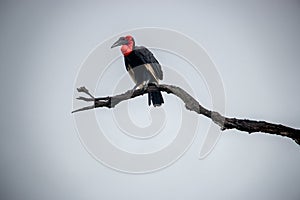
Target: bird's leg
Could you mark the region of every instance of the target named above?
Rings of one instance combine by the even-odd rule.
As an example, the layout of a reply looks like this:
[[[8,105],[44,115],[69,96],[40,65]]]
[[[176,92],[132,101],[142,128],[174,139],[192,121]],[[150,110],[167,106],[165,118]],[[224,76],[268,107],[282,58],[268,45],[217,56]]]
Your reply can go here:
[[[135,85],[132,90],[133,91],[135,91],[139,86],[140,85]]]
[[[143,88],[143,83],[138,83],[133,87],[132,91],[134,92],[135,90]]]
[[[143,83],[143,89],[144,91],[148,90],[148,88],[149,80],[145,81]]]

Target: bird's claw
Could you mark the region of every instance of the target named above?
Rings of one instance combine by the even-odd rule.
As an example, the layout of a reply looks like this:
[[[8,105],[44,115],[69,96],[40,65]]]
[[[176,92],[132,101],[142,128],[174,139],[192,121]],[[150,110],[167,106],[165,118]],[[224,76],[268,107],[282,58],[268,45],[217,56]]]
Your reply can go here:
[[[143,90],[147,90],[148,88],[148,83],[145,83],[143,86]]]

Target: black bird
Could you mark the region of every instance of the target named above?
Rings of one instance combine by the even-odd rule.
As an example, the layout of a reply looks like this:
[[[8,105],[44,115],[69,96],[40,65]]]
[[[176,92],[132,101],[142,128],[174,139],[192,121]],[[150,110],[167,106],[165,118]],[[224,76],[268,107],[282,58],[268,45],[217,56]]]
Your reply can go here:
[[[152,53],[146,47],[140,46],[135,46],[135,42],[132,36],[129,35],[125,37],[121,37],[110,47],[113,48],[121,45],[121,51],[124,56],[124,58],[126,69],[135,83],[136,83],[134,89],[146,87],[149,85],[156,85],[160,82],[158,81],[163,79],[163,74],[161,66]],[[148,93],[148,103],[150,107],[152,101],[153,106],[159,106],[164,103],[164,101],[161,93],[157,88],[152,91]]]

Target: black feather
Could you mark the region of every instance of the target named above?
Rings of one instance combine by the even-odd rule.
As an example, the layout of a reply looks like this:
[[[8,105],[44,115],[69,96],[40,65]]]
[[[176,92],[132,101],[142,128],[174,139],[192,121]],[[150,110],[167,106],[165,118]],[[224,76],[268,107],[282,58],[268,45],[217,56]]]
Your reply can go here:
[[[156,79],[162,80],[163,78],[163,74],[161,66],[157,60],[151,52],[145,47],[141,46],[138,46],[133,49],[133,50],[129,55],[125,56],[124,57],[125,64],[127,72],[130,68],[142,67],[141,66],[145,64],[150,64],[153,69],[153,70],[155,73]]]
[[[144,83],[145,82],[151,83],[158,84],[158,80],[162,80],[163,78],[163,74],[161,66],[157,60],[154,56],[147,48],[141,46],[139,47],[134,47],[133,51],[129,54],[124,56],[124,59],[127,72],[128,71],[135,82],[137,86]],[[157,90],[149,92],[148,95],[148,104],[151,105],[151,101],[154,106],[159,106],[164,103],[164,101],[161,93],[157,88]]]

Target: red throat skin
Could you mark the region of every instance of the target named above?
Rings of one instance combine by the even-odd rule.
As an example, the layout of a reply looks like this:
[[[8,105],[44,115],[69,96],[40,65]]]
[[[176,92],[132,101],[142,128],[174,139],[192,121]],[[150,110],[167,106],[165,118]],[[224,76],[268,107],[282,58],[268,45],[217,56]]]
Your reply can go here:
[[[122,45],[121,48],[122,54],[125,56],[129,55],[133,50],[133,42],[131,39],[127,45]]]

